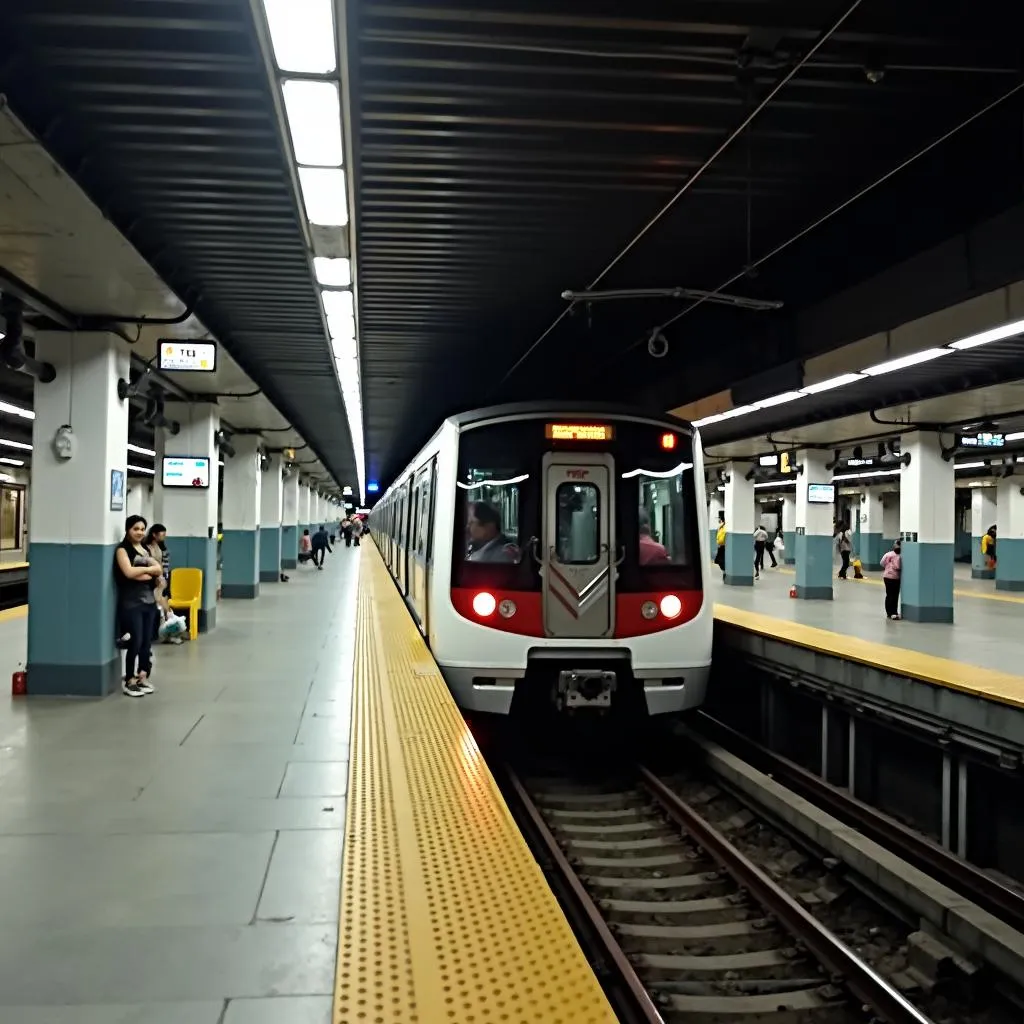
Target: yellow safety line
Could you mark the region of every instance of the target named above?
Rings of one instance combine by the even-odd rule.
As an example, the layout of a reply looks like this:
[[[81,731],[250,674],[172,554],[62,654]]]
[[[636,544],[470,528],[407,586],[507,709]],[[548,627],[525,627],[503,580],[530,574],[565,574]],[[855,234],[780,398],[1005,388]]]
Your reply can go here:
[[[614,1024],[615,1018],[594,974],[516,825],[424,642],[408,614],[374,546],[363,545],[360,567],[348,802],[342,878],[338,960],[333,1017],[335,1024],[456,1024],[529,1021],[533,1024]]]
[[[766,637],[780,640],[800,647],[936,685],[1014,706],[1024,708],[1024,677],[963,663],[908,649],[877,643],[815,627],[716,603],[713,609],[717,620]]]
[[[23,604],[6,610],[0,611],[0,622],[10,621],[26,617],[28,612],[28,604]]]

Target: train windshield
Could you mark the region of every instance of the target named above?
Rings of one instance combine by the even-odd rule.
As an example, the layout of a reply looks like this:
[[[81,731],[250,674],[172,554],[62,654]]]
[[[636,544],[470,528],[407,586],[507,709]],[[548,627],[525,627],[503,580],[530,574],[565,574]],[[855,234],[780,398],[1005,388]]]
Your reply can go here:
[[[607,438],[566,440],[546,436],[544,420],[519,420],[467,429],[460,435],[453,565],[453,586],[521,590],[541,590],[540,566],[543,511],[547,500],[543,462],[548,452],[611,455],[614,468],[614,493],[603,495],[586,479],[562,479],[555,485],[552,542],[559,561],[566,565],[588,565],[598,559],[605,545],[616,554],[616,589],[621,592],[677,591],[701,588],[698,522],[691,441],[685,433],[677,433],[670,448],[665,449],[663,426],[612,419]],[[608,514],[603,502],[615,505],[611,521],[601,527]]]

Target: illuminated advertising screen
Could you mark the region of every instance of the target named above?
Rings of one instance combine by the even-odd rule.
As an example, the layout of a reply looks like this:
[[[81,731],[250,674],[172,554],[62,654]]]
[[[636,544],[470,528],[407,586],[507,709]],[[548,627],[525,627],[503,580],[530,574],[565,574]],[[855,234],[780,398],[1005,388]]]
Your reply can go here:
[[[835,488],[833,484],[812,483],[808,483],[807,488],[807,499],[809,503],[820,504],[830,504],[834,503]]]
[[[164,487],[189,488],[208,488],[210,484],[210,459],[182,456],[165,456],[162,461],[162,483]]]

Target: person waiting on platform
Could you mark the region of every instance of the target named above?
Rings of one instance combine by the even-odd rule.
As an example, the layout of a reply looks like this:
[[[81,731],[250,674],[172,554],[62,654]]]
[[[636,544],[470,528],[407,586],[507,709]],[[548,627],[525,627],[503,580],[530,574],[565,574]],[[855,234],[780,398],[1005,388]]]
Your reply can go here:
[[[345,543],[345,547],[351,547],[352,541],[352,520],[346,517],[341,523],[341,530]]]
[[[768,534],[762,525],[758,525],[753,533],[754,551],[754,563],[755,579],[759,579],[761,570],[764,566],[764,557],[768,538]]]
[[[312,546],[312,542],[309,529],[305,529],[302,536],[299,541],[299,547],[298,560],[300,564],[310,561],[313,557]]]
[[[327,530],[322,524],[312,536],[311,541],[311,546],[312,560],[318,570],[322,570],[324,563],[326,553],[333,550],[330,544],[330,539]]]
[[[901,544],[898,539],[894,544],[892,549],[883,555],[881,561],[883,581],[885,588],[885,612],[888,619],[893,620],[901,619],[898,609],[901,584],[901,570],[902,566],[901,549]]]
[[[981,540],[981,551],[986,568],[992,570],[996,569],[996,552],[997,528],[994,524],[987,531]]]
[[[163,573],[162,563],[151,556],[143,544],[146,533],[147,522],[143,517],[132,515],[126,519],[124,538],[116,550],[114,572],[117,595],[117,614],[120,632],[127,634],[124,672],[122,691],[126,696],[141,697],[155,691],[149,680],[152,671],[152,643],[156,632],[158,616],[156,589]]]
[[[358,547],[360,544],[360,539],[365,531],[363,520],[357,517],[352,521],[352,537],[354,546]]]
[[[852,542],[849,527],[847,523],[841,523],[836,534],[836,546],[841,558],[841,566],[838,573],[838,579],[846,580],[850,564],[852,546]]]
[[[716,552],[714,560],[715,564],[719,566],[724,576],[725,572],[725,559],[726,527],[724,513],[719,512],[718,517],[719,520],[716,535]]]

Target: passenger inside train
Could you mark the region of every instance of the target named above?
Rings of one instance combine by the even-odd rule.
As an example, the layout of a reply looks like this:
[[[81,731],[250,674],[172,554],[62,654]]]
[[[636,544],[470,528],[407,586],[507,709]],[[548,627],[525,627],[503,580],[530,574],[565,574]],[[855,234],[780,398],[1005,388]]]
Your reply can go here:
[[[518,561],[518,548],[502,530],[501,517],[497,510],[485,501],[478,501],[471,505],[467,528],[469,544],[466,557],[468,561],[510,563]]]

